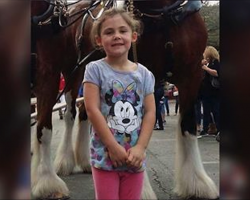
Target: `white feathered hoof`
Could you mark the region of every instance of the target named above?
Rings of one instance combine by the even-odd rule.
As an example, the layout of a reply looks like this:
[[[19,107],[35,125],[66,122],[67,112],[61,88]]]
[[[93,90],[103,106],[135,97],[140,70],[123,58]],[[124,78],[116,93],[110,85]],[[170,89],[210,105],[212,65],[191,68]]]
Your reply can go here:
[[[51,194],[48,196],[44,198],[37,198],[37,200],[65,200],[70,199],[70,196],[63,196],[62,194],[58,193],[55,193]]]
[[[92,173],[91,168],[91,166],[89,165],[85,165],[87,166],[81,166],[81,170],[82,168],[83,173],[90,174]]]
[[[47,173],[40,176],[39,175],[39,179],[35,180],[33,180],[32,191],[32,196],[36,199],[65,199],[69,198],[69,191],[65,183],[55,174],[47,174]]]
[[[82,172],[85,173],[92,173],[90,164],[89,163],[89,156],[83,156],[83,154],[75,154],[76,165],[80,167]]]
[[[176,194],[182,198],[188,199],[189,198],[196,199],[194,198],[201,199],[216,199],[220,196],[217,188],[215,184],[212,180],[207,174],[202,163],[202,162],[198,146],[197,138],[185,131],[185,136],[182,136],[180,131],[177,137],[177,150],[176,161],[175,180],[176,184],[175,189]]]
[[[183,172],[189,174],[182,174],[182,180],[180,180],[176,186],[175,190],[176,194],[182,198],[201,199],[218,199],[219,196],[217,188],[213,181],[208,176],[204,170],[201,170],[197,172],[191,170],[187,170],[183,169],[184,170]]]
[[[67,176],[73,173],[73,172],[75,165],[75,161],[73,151],[67,153],[68,156],[63,156],[63,154],[58,154],[55,159],[54,164],[55,170],[58,175]]]

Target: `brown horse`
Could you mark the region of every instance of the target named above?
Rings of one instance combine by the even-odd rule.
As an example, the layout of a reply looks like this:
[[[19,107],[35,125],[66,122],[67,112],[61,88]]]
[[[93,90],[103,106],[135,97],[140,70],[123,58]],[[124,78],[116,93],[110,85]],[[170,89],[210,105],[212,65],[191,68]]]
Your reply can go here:
[[[0,3],[0,66],[0,82],[1,86],[0,91],[1,95],[0,100],[0,122],[1,120],[0,132],[0,199],[9,199],[28,198],[28,195],[24,196],[20,196],[21,188],[28,191],[29,185],[29,167],[28,169],[29,163],[29,127],[27,123],[29,119],[26,112],[29,108],[29,103],[25,96],[30,92],[26,89],[27,83],[24,79],[28,81],[26,74],[28,71],[29,59],[29,44],[30,40],[29,19],[29,1],[22,2],[11,0],[2,0]]]
[[[191,1],[160,0],[156,1],[134,1],[134,13],[136,17],[140,17],[144,24],[144,33],[140,39],[137,47],[138,61],[148,67],[153,73],[158,81],[165,79],[177,86],[179,90],[180,106],[180,116],[178,125],[177,142],[176,171],[175,169],[176,185],[175,190],[178,195],[185,198],[192,197],[204,198],[209,199],[213,199],[218,197],[218,192],[214,183],[207,175],[202,164],[198,147],[196,136],[196,125],[194,105],[198,90],[200,85],[202,72],[200,65],[203,53],[207,40],[207,34],[204,22],[198,11],[201,6],[201,1]]]
[[[45,198],[50,197],[62,197],[68,195],[68,190],[66,185],[55,173],[69,175],[73,170],[75,163],[71,137],[74,120],[76,115],[75,102],[78,90],[83,74],[83,68],[78,68],[76,73],[71,73],[76,65],[79,58],[78,55],[86,56],[92,49],[89,38],[89,33],[94,18],[102,14],[103,4],[106,9],[115,2],[106,0],[107,1],[93,1],[89,2],[83,1],[68,7],[63,5],[58,8],[61,12],[68,11],[65,15],[54,16],[54,9],[52,5],[42,1],[32,1],[32,16],[39,16],[34,21],[33,47],[36,51],[35,67],[34,90],[38,100],[37,104],[38,114],[37,135],[32,163],[32,192],[35,197]],[[204,23],[198,11],[200,7],[199,1],[191,1],[159,0],[157,1],[136,1],[131,5],[132,1],[128,2],[130,11],[144,22],[144,32],[137,46],[137,53],[138,61],[148,67],[154,74],[157,81],[167,78],[171,82],[176,84],[179,89],[181,115],[179,120],[177,138],[178,143],[176,177],[176,193],[182,197],[216,198],[219,194],[213,182],[207,175],[202,165],[197,143],[194,107],[194,103],[201,79],[201,72],[200,63],[206,44],[207,35]],[[51,121],[53,104],[55,104],[58,91],[60,72],[62,71],[67,85],[65,90],[67,106],[67,112],[65,113],[66,129],[55,160],[56,170],[52,167],[50,156],[50,145],[52,134],[52,125]],[[80,150],[81,154],[75,156],[83,170],[89,170],[88,159],[88,133],[89,127],[86,114],[80,112],[80,126],[77,137],[76,152]],[[77,16],[69,19],[64,17],[78,12],[84,15],[77,20]],[[151,187],[146,176],[144,191]],[[61,25],[75,21],[70,27],[62,28]],[[90,60],[100,57],[95,55]],[[148,198],[155,198],[151,193]],[[47,20],[50,15],[54,17]],[[44,23],[38,23],[40,19]]]
[[[72,131],[76,114],[76,109],[75,104],[78,91],[83,75],[83,68],[78,68],[76,73],[72,73],[77,63],[79,52],[84,56],[91,50],[91,45],[89,40],[84,40],[84,45],[80,52],[79,43],[79,39],[81,35],[81,23],[82,17],[69,27],[63,28],[59,25],[59,16],[56,16],[55,11],[57,8],[60,13],[66,8],[63,4],[58,7],[54,6],[56,1],[41,1],[32,1],[31,7],[32,23],[32,47],[34,51],[33,64],[32,68],[34,79],[33,77],[34,92],[37,98],[37,109],[38,113],[37,120],[37,136],[34,142],[34,147],[32,161],[32,193],[35,198],[60,198],[67,197],[69,192],[67,186],[57,174],[67,175],[72,173],[75,164],[75,157],[77,163],[82,167],[83,171],[90,171],[88,160],[88,134],[89,125],[84,114],[80,114],[80,122],[77,140],[85,139],[85,143],[77,143],[75,149],[79,154],[74,154],[72,142]],[[62,142],[59,146],[57,155],[55,159],[55,169],[52,164],[51,159],[50,145],[52,136],[52,109],[56,101],[58,93],[60,74],[62,72],[66,82],[65,97],[67,105],[67,110],[65,114],[65,132]],[[82,12],[89,6],[89,2],[83,1],[76,6],[73,6],[66,10],[70,16],[74,13],[78,12]],[[90,20],[92,24],[92,19],[87,19],[87,23],[84,29],[83,36],[89,35],[90,25]],[[69,19],[69,23],[75,20],[79,16],[76,16]],[[49,19],[48,23],[45,21]]]

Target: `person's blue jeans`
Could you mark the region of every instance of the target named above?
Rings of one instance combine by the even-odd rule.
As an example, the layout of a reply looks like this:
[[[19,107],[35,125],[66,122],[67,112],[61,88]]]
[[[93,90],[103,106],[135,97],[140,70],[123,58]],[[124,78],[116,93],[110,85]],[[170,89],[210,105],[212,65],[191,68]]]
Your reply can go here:
[[[167,113],[169,116],[169,107],[168,100],[168,96],[164,96],[164,101]]]
[[[158,121],[159,128],[163,129],[163,122],[161,114],[161,107],[160,103],[157,103],[156,106],[156,121],[155,125]]]

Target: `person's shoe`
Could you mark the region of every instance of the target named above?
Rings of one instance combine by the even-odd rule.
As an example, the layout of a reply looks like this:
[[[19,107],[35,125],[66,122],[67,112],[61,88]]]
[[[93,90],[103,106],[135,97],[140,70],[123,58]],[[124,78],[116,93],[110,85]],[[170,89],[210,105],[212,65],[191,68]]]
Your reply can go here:
[[[208,133],[203,130],[200,132],[200,136],[208,135]]]
[[[164,128],[154,128],[154,130],[164,130]]]
[[[208,135],[203,129],[198,136],[197,134],[197,139],[199,139],[203,137],[204,136]]]
[[[154,130],[160,127],[157,126],[159,125],[155,125],[154,128]]]
[[[214,123],[210,123],[209,126],[207,133],[210,135],[217,135],[217,131],[218,132],[215,124]]]

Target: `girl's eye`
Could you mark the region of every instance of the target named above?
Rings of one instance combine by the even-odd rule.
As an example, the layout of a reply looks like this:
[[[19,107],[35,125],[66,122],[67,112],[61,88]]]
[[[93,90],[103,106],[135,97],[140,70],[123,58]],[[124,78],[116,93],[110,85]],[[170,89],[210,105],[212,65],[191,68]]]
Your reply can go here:
[[[113,34],[111,33],[113,32],[109,31],[104,33],[107,35]]]
[[[109,35],[113,33],[114,32],[110,29],[106,29],[108,30],[104,30],[103,34],[105,35]]]
[[[124,33],[128,32],[126,31],[128,30],[122,30],[119,32]]]

